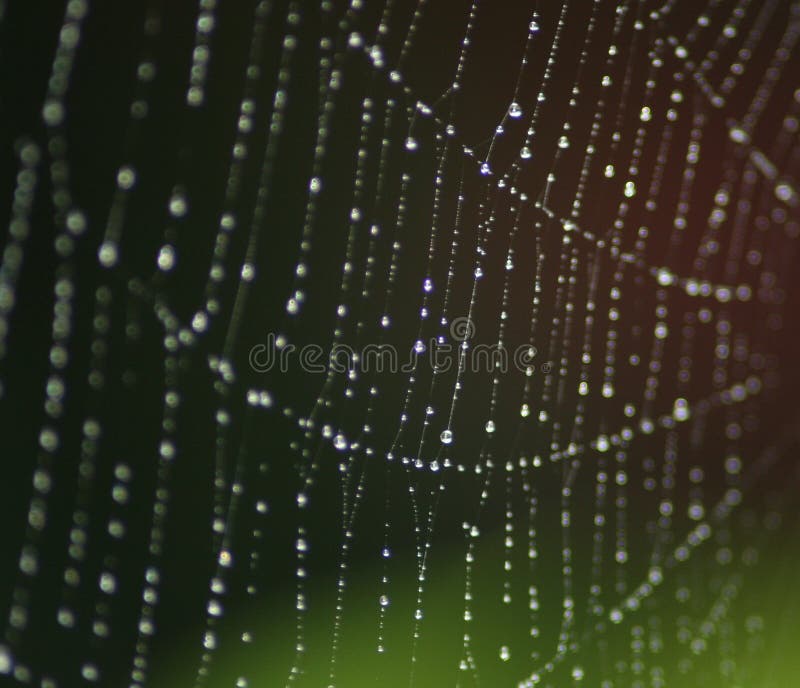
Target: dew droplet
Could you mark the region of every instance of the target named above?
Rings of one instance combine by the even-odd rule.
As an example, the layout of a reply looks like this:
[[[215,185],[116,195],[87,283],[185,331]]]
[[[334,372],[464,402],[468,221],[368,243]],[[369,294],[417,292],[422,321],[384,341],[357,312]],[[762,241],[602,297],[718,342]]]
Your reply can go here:
[[[729,137],[733,142],[741,144],[745,144],[749,142],[750,138],[746,131],[739,127],[732,127],[729,132]]]
[[[660,268],[657,273],[657,279],[658,283],[662,286],[668,286],[672,284],[674,280],[674,276],[671,271],[666,268]]]
[[[165,245],[160,250],[157,260],[157,264],[160,270],[167,272],[173,268],[175,263],[175,249],[170,245]]]
[[[178,218],[185,216],[188,210],[188,204],[185,197],[181,194],[174,194],[169,201],[169,212],[173,217]]]
[[[673,417],[676,421],[681,422],[686,421],[690,415],[690,409],[687,400],[683,398],[679,398],[674,401]]]
[[[118,170],[117,181],[118,187],[123,190],[130,190],[134,185],[136,181],[136,174],[132,167],[128,166],[123,166]]]
[[[10,651],[6,645],[0,644],[0,675],[7,675],[11,673],[14,665],[14,661]]]
[[[117,245],[110,241],[104,241],[101,245],[98,251],[98,258],[102,266],[106,268],[112,267],[117,263],[118,257],[118,252]]]

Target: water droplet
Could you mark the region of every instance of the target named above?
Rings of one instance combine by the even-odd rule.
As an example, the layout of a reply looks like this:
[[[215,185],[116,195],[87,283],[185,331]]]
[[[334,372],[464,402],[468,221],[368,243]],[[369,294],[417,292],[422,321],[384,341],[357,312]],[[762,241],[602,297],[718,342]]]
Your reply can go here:
[[[116,579],[113,574],[107,572],[103,572],[100,577],[99,586],[102,591],[107,594],[112,595],[116,590],[117,584]]]
[[[739,127],[733,127],[729,132],[729,137],[733,142],[741,144],[745,144],[749,142],[750,138],[747,132]]]
[[[658,283],[662,286],[668,286],[672,284],[674,280],[674,276],[671,271],[666,268],[660,268],[657,273],[657,279]]]
[[[448,429],[441,432],[440,439],[443,444],[448,445],[452,443],[453,439],[453,432]]]
[[[679,398],[674,401],[673,417],[676,421],[681,422],[688,420],[690,413],[689,405],[686,399],[682,398]]]
[[[792,198],[795,194],[791,186],[787,183],[779,183],[775,188],[775,196],[780,200],[784,202],[790,202]]]
[[[57,126],[63,122],[65,114],[64,106],[60,102],[51,100],[46,103],[43,109],[43,117],[47,126]]]
[[[251,263],[243,263],[240,273],[241,279],[246,282],[251,282],[255,277],[256,273],[255,266]]]
[[[136,174],[132,167],[128,166],[122,166],[118,172],[117,179],[118,187],[123,190],[128,190],[132,188],[136,181]]]
[[[165,272],[169,271],[174,267],[175,261],[175,249],[170,245],[165,245],[160,249],[157,261],[158,268]]]
[[[512,102],[509,108],[508,114],[512,118],[520,118],[523,113],[522,109],[517,102]]]
[[[88,681],[96,681],[99,677],[99,672],[96,666],[90,663],[87,663],[82,666],[81,673],[84,679]]]
[[[208,317],[204,311],[198,311],[195,315],[192,321],[192,328],[195,332],[199,333],[205,331],[208,325]]]
[[[108,268],[113,267],[116,263],[118,259],[118,252],[117,245],[110,241],[104,241],[100,247],[98,253],[98,257],[100,262],[103,267]]]
[[[14,661],[9,648],[5,645],[0,644],[0,674],[5,675],[12,673]]]
[[[182,194],[174,194],[169,201],[169,212],[173,217],[178,218],[185,216],[188,210],[188,204],[185,198]]]

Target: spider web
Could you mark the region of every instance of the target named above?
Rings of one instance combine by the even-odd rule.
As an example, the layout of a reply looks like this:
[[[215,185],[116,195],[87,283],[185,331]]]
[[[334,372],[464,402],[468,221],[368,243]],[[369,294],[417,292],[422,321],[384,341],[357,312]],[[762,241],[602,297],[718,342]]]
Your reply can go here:
[[[14,3],[0,3],[6,55],[24,55],[30,73],[3,76],[12,123],[3,188],[7,229],[0,268],[0,375],[8,472],[0,672],[25,685],[521,685],[756,685],[764,666],[765,612],[748,596],[796,509],[796,325],[800,92],[797,81],[800,5],[786,0],[607,0],[515,3],[402,1],[198,3],[194,6],[154,2],[123,9],[72,0],[39,16]],[[402,366],[369,365],[369,349],[398,352]],[[314,368],[297,353],[312,344],[324,352]],[[289,362],[267,370],[269,352]],[[431,365],[435,350],[450,364]]]

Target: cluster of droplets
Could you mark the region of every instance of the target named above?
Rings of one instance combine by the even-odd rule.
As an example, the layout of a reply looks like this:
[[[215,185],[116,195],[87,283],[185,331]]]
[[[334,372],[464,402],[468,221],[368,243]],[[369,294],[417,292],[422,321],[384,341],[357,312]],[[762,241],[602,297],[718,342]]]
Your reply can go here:
[[[341,484],[341,525],[328,684],[336,685],[357,512],[364,504],[366,463],[384,471],[385,495],[375,646],[380,655],[390,650],[387,628],[393,597],[390,484],[406,480],[415,536],[415,589],[412,661],[424,636],[426,583],[439,495],[448,487],[448,467],[469,475],[480,488],[476,516],[462,523],[465,550],[461,670],[477,676],[475,602],[479,544],[486,537],[479,520],[494,499],[503,501],[501,605],[509,609],[526,596],[530,645],[521,652],[513,638],[497,638],[497,659],[510,664],[523,655],[535,666],[521,685],[537,685],[580,648],[577,607],[589,609],[589,634],[601,646],[606,621],[618,627],[668,583],[667,578],[716,537],[718,565],[731,563],[731,515],[743,501],[743,440],[755,423],[744,404],[761,393],[769,364],[761,352],[769,342],[744,330],[734,309],[755,302],[768,310],[771,331],[782,325],[781,268],[764,230],[774,224],[798,235],[787,210],[797,207],[797,189],[780,171],[794,151],[800,96],[768,151],[754,147],[761,118],[787,70],[800,29],[789,25],[746,112],[727,123],[729,172],[740,159],[745,169],[721,180],[690,271],[680,270],[709,129],[715,120],[705,107],[723,109],[744,79],[777,3],[761,8],[718,86],[710,81],[753,12],[740,2],[707,50],[709,15],[702,13],[683,38],[659,33],[676,1],[651,14],[618,1],[610,37],[595,30],[604,2],[594,0],[562,121],[552,135],[552,155],[538,130],[557,81],[570,2],[564,2],[550,26],[537,11],[530,18],[516,84],[483,156],[457,139],[457,100],[480,13],[471,2],[451,84],[434,106],[416,100],[403,72],[424,16],[422,2],[407,24],[398,59],[392,63],[386,41],[395,20],[388,2],[371,39],[359,26],[364,2],[352,0],[343,11],[335,33],[318,41],[319,100],[298,252],[277,347],[286,347],[303,328],[306,304],[318,295],[309,266],[326,194],[345,185],[324,175],[348,56],[364,59],[389,94],[367,92],[361,100],[352,191],[343,225],[343,260],[334,297],[333,345],[376,333],[381,342],[397,335],[403,251],[412,250],[413,192],[424,184],[433,189],[423,275],[412,298],[419,317],[409,347],[421,358],[431,335],[445,343],[455,312],[464,312],[471,327],[499,234],[506,239],[495,316],[480,319],[481,334],[493,329],[498,350],[506,347],[520,269],[530,274],[526,311],[528,358],[517,418],[503,416],[504,378],[494,373],[480,426],[483,435],[474,457],[456,435],[468,376],[435,376],[428,387],[416,367],[407,376],[392,441],[384,448],[371,439],[381,387],[353,366],[337,396],[338,371],[330,365],[307,413],[283,406],[268,390],[252,387],[246,391],[247,419],[278,412],[302,434],[291,446],[301,486],[296,494],[295,559],[295,657],[287,680],[300,682],[307,649],[311,533],[305,524],[325,447],[331,449]],[[180,168],[166,205],[166,223],[152,281],[131,280],[127,289],[152,309],[163,332],[163,399],[154,496],[130,685],[145,685],[162,579],[159,565],[169,515],[171,468],[181,453],[178,429],[184,351],[195,347],[219,324],[223,350],[206,356],[216,400],[212,535],[215,564],[208,585],[197,686],[209,680],[220,639],[234,567],[250,566],[244,586],[248,598],[257,596],[263,529],[275,526],[268,501],[244,489],[245,452],[231,462],[233,360],[249,292],[258,286],[256,262],[296,70],[293,62],[305,8],[294,0],[285,13],[275,91],[262,98],[260,70],[272,4],[257,2],[221,211],[202,300],[184,325],[167,298],[180,264],[193,199]],[[64,403],[76,308],[73,253],[89,222],[70,197],[64,100],[88,2],[69,1],[42,115],[52,162],[53,203],[60,219],[54,246],[58,257],[45,402],[28,517],[29,535],[45,529],[53,466],[61,449]],[[138,65],[125,150],[97,259],[103,270],[93,298],[88,407],[81,420],[78,471],[83,477],[72,511],[57,620],[65,630],[78,628],[72,591],[87,573],[87,535],[93,514],[80,505],[90,493],[103,441],[102,400],[110,370],[106,354],[115,295],[112,279],[121,263],[126,211],[141,180],[133,155],[157,70],[148,44]],[[9,238],[0,267],[0,361],[2,361],[41,171],[42,148],[28,141],[21,143]],[[548,466],[558,470],[560,623],[555,653],[547,657],[539,612],[544,592],[537,532],[546,527],[538,496]],[[591,579],[587,600],[575,598],[575,488],[591,458],[593,480]],[[192,112],[204,107],[216,19],[216,0],[200,0],[185,104]],[[678,461],[701,445],[707,416],[721,406],[725,413],[724,497],[711,504],[703,466]],[[695,632],[687,615],[678,620],[676,634],[695,657],[708,651],[710,636],[733,633],[725,614],[742,583],[732,576]],[[630,574],[632,477],[640,472],[654,507],[646,525],[654,543],[643,581]],[[103,538],[124,543],[135,467],[116,460]],[[107,602],[117,594],[123,574],[111,560],[98,573],[90,628],[102,647],[114,623]],[[43,559],[33,540],[23,546],[9,626],[24,634],[28,611],[22,603]],[[657,614],[630,627],[630,671],[639,678],[648,660],[644,648],[669,637]],[[245,164],[262,123],[268,130],[250,224],[239,216]],[[547,440],[548,454],[501,456],[505,434],[532,430]],[[466,241],[474,241],[469,300],[460,304],[454,285]],[[609,216],[596,221],[586,206],[593,182],[619,201]],[[0,672],[29,683],[31,672],[0,644]],[[234,549],[237,515],[246,508],[257,516],[242,552]],[[523,188],[523,173],[535,155],[547,173],[542,189]],[[366,396],[363,422],[354,430],[327,420],[333,409],[344,419]],[[710,374],[694,364],[701,332],[714,340]],[[84,681],[102,682],[100,651],[80,664]],[[669,176],[679,179],[675,208],[659,208]],[[653,236],[667,233],[667,254],[650,266]],[[695,400],[690,382],[706,375],[711,380],[709,396]],[[237,270],[229,271],[235,234],[247,237]],[[540,75],[532,68],[535,45],[551,41]],[[140,323],[131,316],[124,334],[131,349],[140,340]],[[511,140],[518,154],[504,171],[497,154]],[[535,258],[528,262],[520,247],[529,231],[535,235]],[[595,435],[585,433],[595,401],[603,410]],[[147,38],[158,36],[161,19],[151,12],[144,23]],[[464,191],[468,183],[480,185],[478,209],[471,209]],[[634,321],[623,309],[639,294],[648,294]],[[412,164],[423,155],[436,160],[429,178]],[[643,382],[634,399],[623,381],[641,372]],[[641,458],[630,446],[649,437],[653,454]],[[685,96],[690,80],[707,101],[702,107]],[[462,365],[472,346],[469,333],[455,349]],[[650,669],[654,685],[663,685],[663,658]],[[575,662],[567,671],[574,682],[585,680],[585,668]],[[436,392],[451,381],[450,401],[436,402]],[[682,495],[675,476],[686,469],[689,491]],[[443,252],[449,265],[443,280],[434,268]],[[228,278],[237,285],[231,305],[223,297]],[[646,61],[642,90],[635,77],[638,59]],[[251,645],[256,634],[249,627],[239,633],[241,643]],[[687,534],[679,531],[679,508],[691,522]],[[676,584],[675,598],[684,605],[689,587]],[[388,227],[378,220],[387,205],[394,207]],[[320,3],[323,18],[333,18],[332,2]],[[539,381],[538,350],[549,366]],[[526,552],[527,568],[516,563],[519,548]],[[688,139],[680,143],[682,123],[690,122]],[[599,81],[599,100],[584,95]],[[401,167],[397,183],[388,172],[392,163]],[[545,301],[554,314],[549,322],[541,316]],[[670,372],[665,362],[677,351],[677,366]],[[657,149],[654,165],[647,166],[647,149]],[[724,662],[734,662],[734,653],[725,645]],[[588,128],[577,113],[589,107]],[[604,57],[592,70],[592,50]],[[637,124],[625,129],[631,107]],[[567,185],[573,160],[578,176]],[[771,193],[757,196],[762,181]],[[555,236],[557,249],[543,248]]]

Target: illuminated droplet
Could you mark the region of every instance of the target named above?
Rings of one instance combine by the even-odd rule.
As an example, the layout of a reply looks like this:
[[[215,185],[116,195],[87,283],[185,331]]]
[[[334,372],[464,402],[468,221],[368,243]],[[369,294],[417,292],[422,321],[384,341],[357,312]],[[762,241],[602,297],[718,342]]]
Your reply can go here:
[[[175,266],[175,249],[170,245],[165,245],[160,249],[157,261],[159,269],[165,272],[169,271]]]
[[[673,416],[676,421],[681,422],[685,421],[689,418],[690,414],[689,406],[687,400],[682,398],[679,398],[675,400],[673,411]]]

